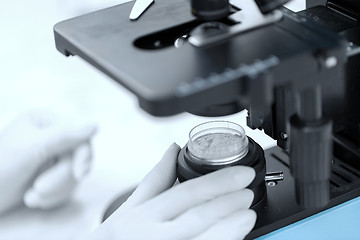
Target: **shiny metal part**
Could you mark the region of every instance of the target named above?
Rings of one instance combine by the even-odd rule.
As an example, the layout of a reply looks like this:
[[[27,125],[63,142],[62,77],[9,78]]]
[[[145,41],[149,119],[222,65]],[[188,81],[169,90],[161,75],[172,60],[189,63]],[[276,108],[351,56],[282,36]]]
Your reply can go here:
[[[202,47],[231,37],[238,34],[267,25],[271,24],[278,21],[282,19],[283,15],[281,11],[276,10],[266,15],[262,14],[253,0],[230,0],[230,4],[239,9],[241,9],[227,18],[232,21],[238,23],[232,26],[227,26],[223,24],[216,22],[211,22],[205,23],[199,26],[193,30],[190,34],[189,42],[194,46],[198,47]],[[209,24],[215,25],[213,27],[209,27]]]
[[[284,180],[284,175],[282,171],[278,171],[274,172],[267,172],[265,176],[265,182],[276,182]]]
[[[286,141],[288,138],[288,134],[283,132],[282,133],[281,131],[280,136],[281,139]]]
[[[358,54],[360,54],[360,46],[353,44],[355,43],[350,42],[347,49],[347,56],[349,57],[354,56]]]
[[[337,58],[334,56],[324,56],[319,59],[320,60],[320,64],[324,67],[329,69],[335,67],[337,64]]]
[[[174,45],[176,48],[180,48],[181,47],[186,43],[189,36],[190,35],[184,35],[180,37],[175,40]]]
[[[152,5],[153,2],[154,4],[154,0],[136,0],[131,11],[129,18],[131,20],[136,20],[144,13],[146,9]]]
[[[271,187],[273,187],[277,185],[277,182],[273,181],[269,181],[271,182],[267,182],[267,185]]]

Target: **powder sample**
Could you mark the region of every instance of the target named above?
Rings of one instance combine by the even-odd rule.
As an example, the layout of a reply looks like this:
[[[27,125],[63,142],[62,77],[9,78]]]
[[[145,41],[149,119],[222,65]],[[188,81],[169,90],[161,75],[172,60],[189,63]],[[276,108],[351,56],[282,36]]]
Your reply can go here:
[[[196,138],[193,142],[191,149],[191,153],[195,156],[199,158],[206,159],[221,159],[239,154],[242,150],[244,148],[243,143],[243,137],[237,134],[227,133],[209,133]]]

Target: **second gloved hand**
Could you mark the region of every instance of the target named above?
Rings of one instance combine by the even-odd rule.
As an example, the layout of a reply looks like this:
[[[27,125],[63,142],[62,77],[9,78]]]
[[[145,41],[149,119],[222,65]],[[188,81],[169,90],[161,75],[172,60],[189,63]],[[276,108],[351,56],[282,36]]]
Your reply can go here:
[[[0,214],[10,210],[24,202],[27,207],[33,208],[46,209],[58,206],[66,202],[70,197],[78,182],[82,176],[86,174],[90,167],[91,157],[91,151],[90,140],[96,131],[96,126],[92,124],[87,125],[70,123],[68,120],[64,120],[50,113],[37,111],[20,115],[3,130],[0,135]]]

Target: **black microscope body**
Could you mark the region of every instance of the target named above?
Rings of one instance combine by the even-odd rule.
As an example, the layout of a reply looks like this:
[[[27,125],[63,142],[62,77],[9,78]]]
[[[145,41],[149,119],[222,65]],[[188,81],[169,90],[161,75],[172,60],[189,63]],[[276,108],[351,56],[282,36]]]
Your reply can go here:
[[[253,129],[260,129],[277,141],[277,146],[265,151],[267,171],[283,171],[285,180],[266,186],[266,205],[258,214],[257,224],[247,238],[255,238],[352,199],[360,195],[360,2],[355,0],[329,0],[307,1],[307,10],[296,13],[279,6],[287,1],[255,1],[264,17],[259,15],[252,19],[250,15],[244,17],[241,12],[246,10],[236,4],[242,1],[211,1],[220,3],[216,7],[226,9],[210,15],[206,4],[195,5],[200,1],[170,0],[159,0],[136,21],[131,21],[127,18],[133,4],[126,3],[58,23],[54,28],[57,49],[65,55],[78,55],[135,94],[142,109],[155,116],[168,116],[183,112],[212,117],[233,114],[244,109],[248,110],[247,125]]]

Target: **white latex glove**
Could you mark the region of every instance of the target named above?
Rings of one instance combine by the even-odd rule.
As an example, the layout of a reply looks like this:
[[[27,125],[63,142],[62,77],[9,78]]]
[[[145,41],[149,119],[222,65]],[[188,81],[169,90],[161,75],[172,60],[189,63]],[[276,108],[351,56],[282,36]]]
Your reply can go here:
[[[96,126],[92,124],[88,125],[71,124],[61,120],[57,117],[51,114],[43,112],[32,112],[20,116],[10,123],[0,134],[0,214],[20,205],[23,201],[27,207],[45,209],[56,207],[66,202],[70,197],[77,183],[89,170],[91,162],[91,151],[90,140],[96,131]]]
[[[253,191],[244,188],[251,183],[255,176],[255,172],[252,168],[239,166],[223,169],[189,181],[171,187],[176,179],[176,160],[180,147],[174,143],[167,151],[160,162],[154,168],[143,180],[129,199],[94,232],[90,239],[95,240],[105,239],[136,240],[148,239],[165,240],[179,240],[183,239],[202,240],[224,239],[228,240],[237,239],[243,239],[252,229],[256,220],[256,213],[249,208],[253,200]]]

